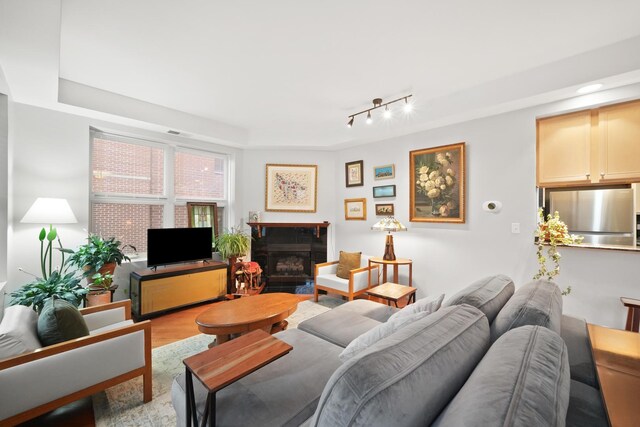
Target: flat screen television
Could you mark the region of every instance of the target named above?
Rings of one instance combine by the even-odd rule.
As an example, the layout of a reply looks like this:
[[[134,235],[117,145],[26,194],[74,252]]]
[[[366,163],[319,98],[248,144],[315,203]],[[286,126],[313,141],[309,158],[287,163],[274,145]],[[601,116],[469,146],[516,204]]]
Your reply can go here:
[[[162,265],[205,260],[212,258],[212,239],[213,235],[211,226],[202,228],[176,228],[148,229],[147,234],[148,241],[147,262],[148,267],[154,267]]]

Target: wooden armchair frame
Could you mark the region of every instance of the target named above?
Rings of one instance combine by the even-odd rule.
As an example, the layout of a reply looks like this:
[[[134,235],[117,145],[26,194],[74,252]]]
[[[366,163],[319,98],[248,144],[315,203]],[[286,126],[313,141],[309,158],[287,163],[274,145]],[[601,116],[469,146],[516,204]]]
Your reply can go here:
[[[378,265],[373,265],[369,267],[361,267],[356,269],[350,270],[348,282],[348,291],[346,292],[327,286],[319,285],[317,281],[318,269],[324,267],[337,264],[340,262],[338,261],[332,261],[330,262],[321,263],[315,265],[314,280],[314,301],[318,302],[318,291],[321,290],[346,297],[350,301],[368,291],[370,284],[371,283],[367,282],[367,287],[358,291],[354,291],[354,276],[363,272],[369,272],[374,269],[378,270]],[[369,281],[369,273],[367,279]]]
[[[145,403],[152,401],[152,373],[151,350],[151,322],[147,320],[108,331],[71,340],[38,349],[30,352],[6,359],[0,360],[0,371],[84,347],[139,331],[144,331],[144,356],[145,364],[141,367],[83,389],[15,415],[9,418],[0,421],[0,425],[15,425],[31,419],[82,398],[89,396],[113,386],[141,375],[143,376],[143,399]],[[125,312],[125,320],[131,320],[131,300],[125,300],[79,310],[83,315],[123,307]]]

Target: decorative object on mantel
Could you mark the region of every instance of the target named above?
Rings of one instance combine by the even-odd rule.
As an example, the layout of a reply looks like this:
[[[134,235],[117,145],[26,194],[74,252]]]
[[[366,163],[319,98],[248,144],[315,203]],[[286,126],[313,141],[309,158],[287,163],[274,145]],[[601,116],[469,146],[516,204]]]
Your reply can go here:
[[[383,259],[386,260],[395,260],[396,258],[394,250],[393,237],[391,233],[401,231],[407,231],[407,228],[399,221],[392,216],[390,216],[380,220],[373,225],[370,229],[377,231],[387,231],[388,233],[386,237],[385,248]]]
[[[359,160],[345,163],[345,175],[346,187],[362,186],[364,185],[363,170],[363,161]]]
[[[411,151],[410,156],[410,222],[442,222],[465,223],[465,142],[449,145]]]
[[[383,186],[379,186],[373,187],[373,197],[375,198],[388,197],[395,197],[396,195],[396,186],[394,185],[387,185]]]
[[[354,199],[345,199],[344,202],[345,220],[366,220],[366,198],[358,198]]]
[[[310,165],[266,164],[266,177],[265,210],[273,212],[302,212],[311,213],[316,212],[317,194],[317,165]]]
[[[372,100],[373,107],[348,116],[349,120],[348,119],[347,127],[351,128],[353,126],[355,117],[361,114],[367,113],[366,122],[367,124],[371,124],[373,121],[371,114],[371,112],[379,108],[384,107],[383,117],[387,119],[391,118],[392,111],[389,106],[397,102],[404,101],[403,105],[403,109],[406,114],[412,111],[413,107],[412,103],[408,100],[414,95],[410,94],[393,100],[385,103],[384,104],[382,98],[376,98]]]
[[[549,214],[545,222],[543,209],[539,208],[538,213],[539,219],[535,234],[537,241],[537,257],[539,265],[539,269],[533,280],[544,279],[551,281],[560,274],[560,266],[559,264],[561,256],[557,249],[558,245],[578,244],[582,242],[583,236],[569,234],[566,224],[560,220],[559,213],[556,211],[553,216]],[[553,270],[549,271],[546,266],[547,259],[543,253],[543,247],[546,243],[549,245],[547,252],[548,257],[552,260],[554,266]],[[561,292],[564,295],[568,295],[571,291],[571,285]]]
[[[248,221],[252,223],[259,222],[263,221],[262,220],[262,213],[259,211],[249,211]]]
[[[390,165],[376,166],[374,168],[374,179],[379,180],[390,179],[395,178],[395,164],[388,164]]]

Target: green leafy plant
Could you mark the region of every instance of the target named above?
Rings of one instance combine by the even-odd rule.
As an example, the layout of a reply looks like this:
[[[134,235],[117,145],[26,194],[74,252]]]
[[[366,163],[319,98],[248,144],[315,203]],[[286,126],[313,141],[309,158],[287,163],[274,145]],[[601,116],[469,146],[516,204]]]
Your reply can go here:
[[[102,274],[98,272],[92,276],[92,283],[87,287],[91,291],[97,291],[101,293],[109,290],[112,284],[113,280],[113,274],[109,273]]]
[[[535,280],[542,278],[552,281],[560,272],[560,262],[561,256],[557,249],[558,245],[580,244],[584,238],[582,236],[569,234],[566,224],[561,220],[557,211],[553,215],[549,214],[545,222],[543,210],[541,207],[538,212],[539,219],[535,234],[537,241],[537,257],[539,265],[539,270],[533,278]],[[548,245],[547,256],[553,261],[553,270],[547,270],[547,257],[545,257],[543,249],[545,244]],[[569,285],[561,294],[567,295],[572,291]]]
[[[42,278],[37,278],[32,282],[27,284],[10,294],[12,298],[9,305],[23,305],[32,307],[39,314],[46,301],[51,297],[56,296],[69,302],[78,308],[88,290],[80,285],[81,278],[75,275],[76,271],[63,274],[56,270],[50,273],[46,279]]]
[[[123,251],[124,247],[121,248],[121,242],[114,237],[106,239],[99,235],[91,233],[87,239],[89,242],[81,246],[75,251],[68,249],[61,249],[62,252],[70,254],[69,260],[72,264],[85,269],[84,275],[88,277],[92,276],[107,264],[112,263],[119,265],[124,261],[130,261],[129,257],[125,255]],[[135,251],[135,247],[126,244]]]
[[[222,233],[218,237],[214,239],[214,247],[220,254],[223,259],[228,259],[243,256],[249,254],[251,236],[238,227],[236,228],[232,228],[226,232]]]

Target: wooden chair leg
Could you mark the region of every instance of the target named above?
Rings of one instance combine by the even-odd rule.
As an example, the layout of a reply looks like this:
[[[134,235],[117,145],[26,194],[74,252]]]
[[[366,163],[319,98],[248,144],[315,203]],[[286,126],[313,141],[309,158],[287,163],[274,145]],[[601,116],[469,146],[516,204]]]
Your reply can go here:
[[[318,291],[317,287],[314,286],[314,301],[317,302],[318,302]]]

